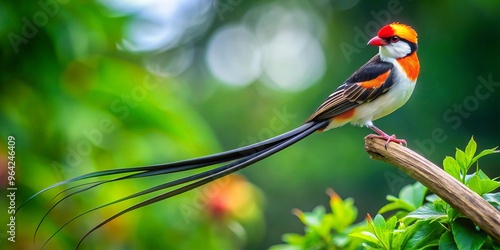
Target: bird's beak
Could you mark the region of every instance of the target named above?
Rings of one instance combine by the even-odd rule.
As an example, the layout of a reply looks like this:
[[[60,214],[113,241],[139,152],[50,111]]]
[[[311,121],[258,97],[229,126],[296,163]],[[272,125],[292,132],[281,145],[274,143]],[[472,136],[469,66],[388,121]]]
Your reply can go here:
[[[373,37],[373,38],[369,40],[368,45],[377,46],[382,46],[387,45],[387,42],[383,39],[377,36]]]

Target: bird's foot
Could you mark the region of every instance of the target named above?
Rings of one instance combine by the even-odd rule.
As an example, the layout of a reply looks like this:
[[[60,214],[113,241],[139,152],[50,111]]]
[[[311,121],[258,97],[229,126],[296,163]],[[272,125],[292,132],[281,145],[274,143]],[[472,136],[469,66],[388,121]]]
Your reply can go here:
[[[388,147],[388,145],[390,142],[394,142],[402,145],[407,146],[407,144],[406,140],[402,139],[397,139],[395,135],[394,134],[390,136],[384,133],[385,134],[377,134],[379,135],[371,134],[370,133],[369,138],[378,138],[386,140],[385,147],[386,151]]]
[[[395,142],[402,145],[407,146],[407,144],[406,140],[402,139],[397,139],[395,135],[394,134],[390,136],[378,128],[372,125],[368,127],[377,133],[377,135],[370,134],[369,137],[370,138],[380,138],[386,140],[385,147],[386,151],[389,143],[390,142]]]

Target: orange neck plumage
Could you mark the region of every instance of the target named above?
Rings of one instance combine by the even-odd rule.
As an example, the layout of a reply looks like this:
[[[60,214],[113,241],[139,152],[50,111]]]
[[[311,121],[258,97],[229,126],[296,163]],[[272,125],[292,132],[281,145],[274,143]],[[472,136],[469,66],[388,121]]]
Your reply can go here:
[[[420,70],[420,66],[418,58],[416,52],[415,52],[410,55],[403,58],[397,59],[398,62],[404,70],[410,80],[415,81],[417,78]]]

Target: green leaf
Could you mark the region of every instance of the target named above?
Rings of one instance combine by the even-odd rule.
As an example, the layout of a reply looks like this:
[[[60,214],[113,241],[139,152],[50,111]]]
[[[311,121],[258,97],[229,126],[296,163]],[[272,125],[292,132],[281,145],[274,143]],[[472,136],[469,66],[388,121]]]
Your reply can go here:
[[[302,245],[304,242],[305,241],[305,237],[301,235],[293,233],[283,234],[282,239],[283,241],[293,245]]]
[[[492,193],[484,194],[482,197],[486,200],[490,202],[492,202],[499,203],[500,205],[500,192],[496,192],[498,193]]]
[[[399,198],[392,195],[387,195],[386,198],[388,201],[394,201],[399,199]]]
[[[411,205],[412,205],[412,211],[423,204],[423,203],[427,189],[425,186],[418,182],[416,182],[412,185],[408,185],[404,187],[401,191],[399,195],[402,200]]]
[[[324,207],[322,206],[318,206],[311,212],[305,212],[303,216],[303,223],[308,226],[313,227],[317,227],[321,225],[323,217],[324,216],[326,212]]]
[[[465,152],[457,148],[456,151],[455,157],[456,161],[458,164],[463,175],[467,174],[467,173],[469,169],[469,162],[465,153]]]
[[[396,227],[397,219],[396,217],[392,217],[386,221],[385,220],[380,214],[377,214],[373,220],[368,216],[367,221],[373,234],[375,234],[375,235],[379,241],[381,246],[385,249],[391,249],[392,241],[392,235],[395,228]]]
[[[490,180],[492,178],[490,178],[481,170],[479,170],[474,174],[480,177],[480,179],[486,179]]]
[[[463,216],[462,214],[458,213],[459,212],[455,209],[450,207],[450,208],[445,211],[447,211],[448,219],[447,221],[450,222],[452,221],[459,216]]]
[[[357,232],[349,234],[349,236],[350,236],[362,239],[368,242],[374,243],[376,245],[380,245],[380,243],[376,235],[371,232],[365,231],[362,232]]]
[[[363,248],[367,250],[382,250],[385,248],[375,247],[374,247],[366,243],[362,243]]]
[[[394,232],[393,243],[392,247],[395,249],[402,249],[406,248],[408,240],[414,235],[415,231],[416,231],[425,223],[421,223],[417,222],[418,223],[412,223],[410,226],[406,227],[402,226],[397,230]]]
[[[470,164],[472,164],[472,160],[474,157],[477,147],[477,143],[475,142],[473,137],[472,136],[468,144],[465,149],[465,153],[467,157]]]
[[[431,241],[427,243],[422,247],[417,250],[435,250],[439,245],[439,239],[437,239],[432,241]]]
[[[439,199],[441,199],[440,197],[435,194],[431,194],[427,196],[426,195],[425,200],[429,202],[433,202]]]
[[[482,195],[482,197],[498,210],[500,211],[500,193],[489,193]]]
[[[409,212],[413,211],[417,208],[423,204],[427,190],[427,188],[418,182],[413,183],[415,184],[405,186],[401,190],[399,194],[399,198],[389,195],[387,196],[387,200],[392,201],[392,202],[386,205],[380,209],[378,213],[381,214],[390,211],[400,209]]]
[[[414,233],[408,240],[407,244],[405,246],[406,249],[417,249],[422,248],[429,247],[430,244],[437,245],[437,240],[442,234],[446,230],[439,222],[421,221],[416,222],[421,225],[418,228]]]
[[[390,211],[399,209],[401,208],[401,204],[397,204],[400,202],[391,202],[391,203],[384,205],[378,212],[378,214],[382,214]]]
[[[447,156],[443,161],[443,167],[445,171],[456,179],[462,182],[460,172],[460,167],[455,159],[449,156]]]
[[[346,248],[350,243],[354,244],[356,243],[351,243],[355,240],[352,238],[347,234],[333,234],[331,238],[331,241],[333,245],[338,247],[342,249]],[[360,241],[359,241],[358,245],[362,242]]]
[[[426,204],[420,207],[406,216],[408,218],[412,218],[426,220],[431,220],[440,218],[447,217],[447,215],[446,211],[443,207],[439,207],[432,203],[426,203]]]
[[[489,179],[481,179],[478,175],[474,175],[473,177],[468,180],[467,185],[469,188],[480,195],[491,192],[492,191],[499,187],[500,187],[500,183],[497,182]]]
[[[454,250],[458,250],[457,246],[454,240],[453,236],[451,232],[447,231],[441,237],[439,241],[439,249]]]
[[[472,159],[471,164],[472,164],[478,160],[482,157],[487,155],[496,153],[500,153],[500,151],[495,149],[497,149],[497,147],[494,148],[490,149],[488,149],[484,150],[477,155]]]
[[[356,220],[358,213],[357,209],[354,205],[354,199],[350,198],[343,200],[332,190],[328,191],[328,193],[330,196],[330,205],[332,213],[330,216],[332,217],[331,225],[338,233],[343,231]]]
[[[410,204],[401,199],[398,199],[386,205],[381,208],[378,212],[380,214],[382,214],[391,211],[401,209],[409,212],[414,210],[414,207]]]
[[[293,245],[280,244],[282,245],[275,245],[270,247],[269,250],[302,250],[305,249],[301,246],[297,246]]]
[[[394,216],[385,221],[383,216],[379,214],[377,214],[377,215],[373,221],[373,232],[377,237],[382,244],[382,246],[386,249],[391,249],[392,243],[392,235],[394,231],[395,227],[396,229],[397,218]]]
[[[451,225],[453,236],[457,245],[458,249],[481,249],[481,247],[485,242],[488,236],[484,231],[478,230],[474,224],[468,219],[462,218],[458,218],[453,221]]]
[[[319,227],[314,228],[317,232],[317,233],[321,235],[322,237],[327,238],[329,237],[332,230],[332,228],[335,222],[335,218],[334,218],[333,214],[326,214],[322,219],[321,223],[319,226]]]

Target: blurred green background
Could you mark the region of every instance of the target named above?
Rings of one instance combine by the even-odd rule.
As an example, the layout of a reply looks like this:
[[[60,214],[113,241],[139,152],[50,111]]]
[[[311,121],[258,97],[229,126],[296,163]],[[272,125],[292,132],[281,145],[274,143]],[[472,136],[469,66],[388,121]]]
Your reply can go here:
[[[298,1],[190,0],[186,1],[46,0],[31,3],[0,0],[1,83],[0,88],[0,149],[1,225],[8,223],[7,182],[7,136],[14,135],[16,143],[16,206],[39,190],[56,182],[91,171],[169,162],[227,150],[280,134],[299,126],[324,99],[353,72],[376,53],[378,49],[364,45],[381,26],[393,21],[409,24],[418,32],[421,73],[413,96],[405,106],[391,115],[376,122],[377,126],[408,141],[408,146],[438,164],[457,147],[463,148],[473,134],[481,149],[500,145],[499,118],[500,96],[500,22],[498,1],[392,1],[326,0]],[[372,131],[365,128],[346,126],[326,133],[315,134],[278,154],[241,172],[246,177],[238,176],[214,188],[218,195],[200,189],[128,214],[93,233],[84,243],[83,249],[263,249],[281,242],[282,233],[303,232],[302,224],[290,212],[294,207],[307,211],[329,202],[325,190],[330,187],[343,197],[354,197],[362,221],[366,213],[375,214],[384,203],[386,194],[394,194],[413,180],[390,165],[371,160],[363,148],[363,137]],[[38,247],[70,218],[87,209],[170,179],[176,176],[123,182],[72,197],[50,213],[39,230],[36,241]],[[33,233],[56,190],[32,201],[16,215],[16,244],[8,242],[7,226],[0,229],[1,249],[33,249]],[[85,232],[102,220],[133,203],[128,202],[84,217],[66,227],[49,242],[48,249],[72,249]],[[488,176],[500,176],[498,157],[492,156],[479,163]],[[217,202],[224,199],[232,201],[222,206]]]

